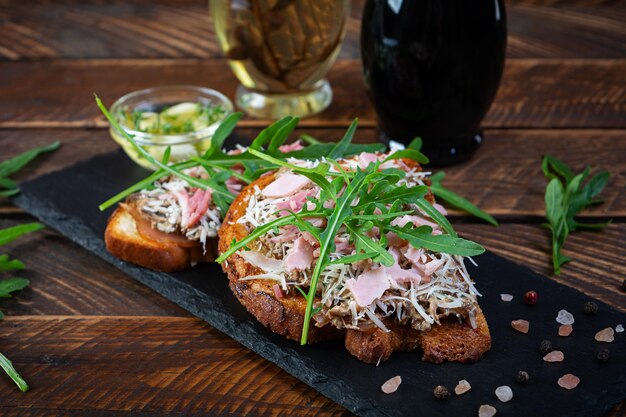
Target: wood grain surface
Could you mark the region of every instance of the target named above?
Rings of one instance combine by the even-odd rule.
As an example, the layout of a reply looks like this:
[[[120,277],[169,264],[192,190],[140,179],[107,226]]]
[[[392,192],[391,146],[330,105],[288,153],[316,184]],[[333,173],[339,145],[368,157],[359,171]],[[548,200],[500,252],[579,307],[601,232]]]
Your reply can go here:
[[[21,239],[1,249],[26,262],[25,276],[32,285],[12,299],[0,299],[0,309],[8,315],[0,325],[0,351],[9,356],[31,385],[31,391],[22,395],[7,378],[0,376],[0,416],[123,416],[202,415],[233,416],[347,416],[351,414],[302,383],[50,229]],[[486,142],[470,162],[447,169],[446,185],[495,215],[502,224],[497,229],[453,210],[451,219],[459,231],[496,253],[550,276],[549,235],[542,229],[544,180],[540,168],[540,157],[547,152],[561,158],[578,170],[589,164],[594,170],[607,169],[613,174],[603,196],[606,203],[584,213],[583,220],[614,219],[606,231],[573,233],[563,251],[574,260],[563,268],[563,276],[552,278],[626,312],[626,295],[618,289],[626,274],[626,4],[619,0],[507,0],[509,33],[506,70],[497,99],[485,121]],[[141,0],[89,1],[0,0],[0,160],[58,139],[64,146],[54,154],[43,156],[14,178],[21,182],[116,148],[93,102],[92,93],[97,91],[109,104],[124,93],[149,86],[184,83],[213,86],[233,97],[237,82],[219,51],[205,0]],[[354,0],[347,34],[339,60],[329,74],[335,96],[331,109],[320,116],[303,120],[297,133],[306,132],[324,140],[337,139],[355,115],[362,119],[357,141],[376,141],[376,119],[362,84],[358,41],[363,0]],[[5,199],[0,199],[0,228],[34,220]],[[241,137],[253,137],[266,122],[245,118],[235,133]],[[606,416],[626,416],[623,402]]]
[[[97,93],[109,106],[122,95],[142,88],[183,83],[215,87],[230,97],[234,97],[237,81],[226,62],[217,60],[202,60],[179,59],[175,60],[69,60],[34,62],[10,62],[2,64],[3,76],[0,80],[0,89],[6,98],[0,102],[0,127],[9,128],[36,127],[90,127],[105,126],[105,121],[94,104],[93,93]],[[613,59],[512,59],[507,61],[503,80],[496,99],[483,124],[487,128],[626,128],[626,60]],[[347,126],[354,117],[360,117],[362,125],[375,126],[376,117],[363,85],[359,60],[342,60],[335,64],[328,76],[334,91],[334,101],[326,112],[301,122],[308,126]],[[241,123],[253,126],[266,126],[267,121],[247,119]]]

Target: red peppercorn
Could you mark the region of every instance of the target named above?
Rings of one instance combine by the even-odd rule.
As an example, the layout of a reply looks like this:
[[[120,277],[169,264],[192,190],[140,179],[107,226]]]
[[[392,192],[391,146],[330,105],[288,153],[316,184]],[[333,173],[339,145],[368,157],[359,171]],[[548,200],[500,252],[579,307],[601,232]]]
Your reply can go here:
[[[529,305],[533,305],[537,303],[538,299],[538,295],[536,291],[529,291],[525,293],[524,298],[524,302]]]

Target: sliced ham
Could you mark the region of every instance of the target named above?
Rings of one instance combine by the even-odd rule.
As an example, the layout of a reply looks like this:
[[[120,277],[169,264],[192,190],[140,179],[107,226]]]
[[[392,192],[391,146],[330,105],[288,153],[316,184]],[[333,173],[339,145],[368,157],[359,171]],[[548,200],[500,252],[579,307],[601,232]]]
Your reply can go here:
[[[236,195],[238,195],[242,189],[243,185],[242,184],[235,176],[228,178],[225,182],[226,188],[227,186],[228,191]]]
[[[412,266],[410,269],[403,269],[399,264],[400,254],[397,249],[392,247],[388,250],[393,257],[395,262],[391,267],[383,267],[389,278],[393,280],[398,283],[413,282],[417,285],[421,282],[423,277],[423,273],[419,270]]]
[[[313,254],[315,248],[310,244],[301,235],[295,242],[293,247],[289,251],[285,259],[285,265],[288,272],[305,270],[310,267],[314,259]]]
[[[267,273],[271,273],[282,272],[283,268],[283,261],[270,258],[256,251],[247,251],[243,250],[238,253],[245,261]]]
[[[433,204],[433,207],[442,214],[442,215],[447,216],[448,214],[447,210],[441,205],[437,203]]]
[[[363,273],[355,279],[353,278],[349,279],[346,283],[347,288],[351,291],[358,305],[362,307],[368,306],[378,298],[380,298],[386,290],[390,288],[390,282],[384,268],[377,268]]]
[[[188,199],[188,207],[187,222],[181,225],[185,227],[189,227],[194,225],[199,222],[201,218],[205,215],[209,207],[211,200],[212,193],[210,189],[204,190],[195,187],[192,197]]]
[[[411,223],[416,226],[428,226],[432,228],[432,234],[436,235],[442,233],[439,225],[422,217],[414,215],[405,215],[395,219],[391,221],[391,225],[395,226],[404,227],[406,224]]]
[[[304,148],[300,141],[299,140],[290,144],[279,146],[279,151],[283,153],[287,153],[296,151],[300,150]]]
[[[369,165],[378,161],[379,160],[379,156],[377,154],[364,152],[359,155],[357,160],[358,164],[361,169],[364,169]]]
[[[277,299],[283,298],[283,294],[279,284],[275,284],[273,287],[274,293]]]
[[[275,180],[262,190],[261,195],[267,198],[277,198],[291,196],[310,183],[311,181],[307,178],[303,176],[287,172],[282,175],[278,176]]]
[[[437,259],[431,260],[425,263],[421,259],[424,253],[423,249],[416,249],[410,246],[409,245],[403,253],[406,259],[410,261],[414,267],[418,269],[423,276],[430,276],[444,265],[445,261],[444,259]]]
[[[277,209],[281,210],[279,213],[280,216],[284,216],[289,214],[288,211],[299,212],[301,211],[305,203],[307,203],[307,198],[313,196],[316,190],[310,189],[308,190],[301,191],[283,201],[277,202],[275,205]]]

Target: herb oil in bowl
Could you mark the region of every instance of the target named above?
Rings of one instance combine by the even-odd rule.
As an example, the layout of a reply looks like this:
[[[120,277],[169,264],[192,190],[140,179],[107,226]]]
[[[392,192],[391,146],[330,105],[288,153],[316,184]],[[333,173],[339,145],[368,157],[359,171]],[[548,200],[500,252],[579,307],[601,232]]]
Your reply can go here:
[[[219,92],[205,88],[188,86],[173,86],[141,90],[124,96],[112,106],[111,111],[121,128],[134,137],[136,143],[158,160],[162,160],[169,145],[171,149],[168,163],[180,162],[203,154],[210,146],[212,137],[222,120],[233,111],[232,103]],[[133,148],[114,127],[110,127],[111,136],[137,164],[152,170],[157,169]]]

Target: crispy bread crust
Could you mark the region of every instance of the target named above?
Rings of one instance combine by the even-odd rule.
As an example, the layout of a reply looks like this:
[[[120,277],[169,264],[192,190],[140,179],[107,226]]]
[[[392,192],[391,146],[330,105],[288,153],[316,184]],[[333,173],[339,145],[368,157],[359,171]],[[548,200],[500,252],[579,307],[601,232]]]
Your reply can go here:
[[[180,247],[174,243],[162,242],[146,239],[138,233],[135,220],[125,208],[120,206],[110,215],[105,233],[105,241],[108,252],[125,261],[154,270],[166,272],[179,271],[190,267],[193,263],[214,261],[215,256],[217,239],[207,239],[205,255],[200,246],[191,248]]]
[[[370,333],[353,330],[341,331],[329,325],[322,327],[310,326],[309,342],[345,337],[346,348],[355,356],[364,362],[373,363],[386,360],[395,350],[410,351],[420,347],[424,350],[423,361],[438,363],[445,361],[475,362],[492,346],[488,326],[480,308],[477,313],[477,329],[472,329],[468,323],[448,322],[434,326],[428,331],[416,331],[404,326],[395,326],[391,332],[385,333],[378,328]],[[253,280],[241,281],[240,278],[264,272],[250,264],[238,255],[234,254],[221,264],[228,276],[230,288],[242,304],[264,325],[274,332],[294,340],[300,340],[306,304],[302,296],[293,292],[280,298],[276,297],[273,288],[274,282],[266,280]],[[233,239],[239,241],[248,235],[247,229],[236,221],[245,214],[250,197],[255,191],[255,187],[262,189],[274,180],[276,174],[269,174],[260,178],[244,188],[232,204],[218,233],[219,237],[218,252],[222,254],[228,250]]]

